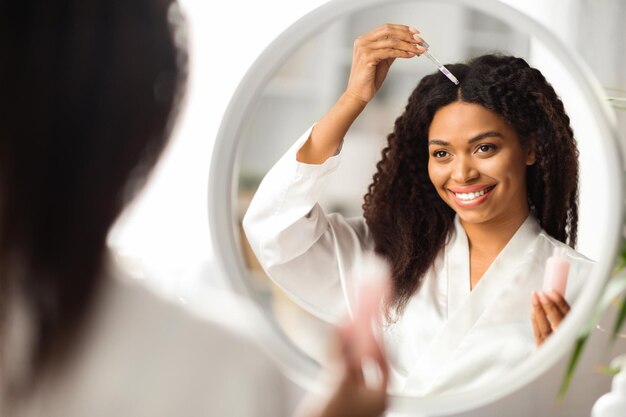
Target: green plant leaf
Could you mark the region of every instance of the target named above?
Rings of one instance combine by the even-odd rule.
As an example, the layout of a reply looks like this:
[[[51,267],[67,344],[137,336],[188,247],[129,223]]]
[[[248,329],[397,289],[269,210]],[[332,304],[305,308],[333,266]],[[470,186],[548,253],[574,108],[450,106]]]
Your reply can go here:
[[[621,248],[618,260],[616,265],[613,271],[613,275],[617,275],[623,270],[626,268],[626,239],[622,240]]]
[[[622,327],[626,318],[626,295],[624,295],[620,302],[620,309],[614,324],[611,340],[614,342]]]
[[[589,335],[600,319],[602,315],[607,308],[626,288],[626,270],[618,265],[616,268],[620,272],[609,281],[599,302],[594,309],[591,317],[581,330],[580,334],[575,344],[573,353],[570,359],[558,393],[558,398],[562,399],[566,394],[581,356],[584,347]],[[622,245],[622,249],[620,255],[620,264],[624,263],[626,252],[626,239]],[[615,327],[618,332],[622,325]],[[626,305],[623,301],[622,306]]]
[[[616,87],[604,87],[605,91],[608,96],[607,98],[613,108],[621,110],[626,110],[626,105],[622,103],[626,100],[626,90],[622,88]]]
[[[623,93],[626,93],[626,89],[619,87],[606,86],[603,88],[607,91]]]
[[[598,368],[598,371],[603,374],[611,377],[616,375],[622,370],[619,368],[607,366],[603,366]]]
[[[568,390],[576,368],[587,340],[589,336],[588,332],[587,334],[580,335],[576,341],[573,353],[568,364],[568,366],[560,387],[557,398],[562,401]]]

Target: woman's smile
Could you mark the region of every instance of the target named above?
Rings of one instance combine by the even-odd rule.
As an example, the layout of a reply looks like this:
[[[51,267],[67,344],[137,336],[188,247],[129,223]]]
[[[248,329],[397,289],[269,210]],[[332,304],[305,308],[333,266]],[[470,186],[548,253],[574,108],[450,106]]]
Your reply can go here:
[[[465,208],[477,207],[487,200],[496,186],[495,184],[493,185],[481,185],[468,187],[448,188],[449,193],[456,202],[459,205]]]

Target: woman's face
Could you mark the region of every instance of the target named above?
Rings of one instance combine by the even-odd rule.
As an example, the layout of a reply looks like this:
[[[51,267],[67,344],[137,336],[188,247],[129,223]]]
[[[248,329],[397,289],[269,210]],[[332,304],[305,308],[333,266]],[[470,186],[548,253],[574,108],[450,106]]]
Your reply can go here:
[[[489,223],[498,224],[503,221],[523,221],[528,214],[526,183],[526,166],[535,163],[534,151],[524,149],[515,130],[499,115],[479,105],[457,101],[441,108],[435,114],[428,133],[429,162],[428,167],[429,176],[439,195],[457,214],[463,223]]]

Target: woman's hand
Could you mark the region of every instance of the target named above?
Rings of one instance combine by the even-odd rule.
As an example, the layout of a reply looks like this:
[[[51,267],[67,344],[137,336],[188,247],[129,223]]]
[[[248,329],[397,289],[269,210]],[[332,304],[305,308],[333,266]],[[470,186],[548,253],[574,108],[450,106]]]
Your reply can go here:
[[[308,396],[295,414],[299,417],[381,417],[387,408],[387,389],[389,374],[388,366],[384,352],[376,337],[370,331],[363,335],[361,326],[355,322],[345,324],[336,331],[333,347],[333,360],[336,371],[331,378],[329,396],[322,398],[315,396]]]
[[[335,104],[319,121],[313,128],[310,136],[304,145],[299,150],[296,157],[299,162],[310,164],[321,164],[330,157],[336,154],[349,128],[381,86],[395,58],[410,58],[425,52],[426,48],[416,45],[424,40],[418,35],[418,30],[405,25],[385,24],[356,39],[354,45],[352,63],[348,84],[346,89]]]
[[[554,290],[544,293],[537,293],[533,292],[532,297],[532,316],[531,318],[537,347],[540,346],[553,331],[559,326],[561,322],[570,311],[570,307],[564,297]]]
[[[385,24],[364,35],[358,37],[354,43],[352,63],[346,94],[361,101],[365,104],[369,102],[380,88],[385,79],[391,65],[396,58],[412,58],[426,51],[426,48],[419,45],[423,40],[418,34],[418,30],[405,25],[393,24]]]
[[[377,417],[382,416],[387,406],[388,367],[385,355],[378,341],[373,337],[364,337],[354,333],[362,329],[349,324],[342,327],[338,333],[338,353],[341,358],[340,373],[337,384],[319,417]],[[365,340],[368,345],[362,345]]]
[[[299,416],[316,417],[378,417],[383,415],[387,406],[387,388],[389,376],[389,368],[379,334],[382,309],[381,300],[387,299],[391,293],[391,287],[385,264],[368,263],[367,272],[363,272],[364,279],[359,288],[352,319],[348,320],[336,330],[331,352],[331,362],[336,372],[332,374],[329,396],[324,399],[309,397],[309,404],[305,403]]]

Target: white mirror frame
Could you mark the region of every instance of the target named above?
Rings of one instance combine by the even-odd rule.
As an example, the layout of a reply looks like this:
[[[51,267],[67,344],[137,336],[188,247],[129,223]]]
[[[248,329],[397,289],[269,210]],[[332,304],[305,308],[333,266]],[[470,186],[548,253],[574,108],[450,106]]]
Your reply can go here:
[[[591,72],[575,52],[565,45],[548,29],[522,12],[497,0],[474,1],[470,0],[444,0],[448,3],[466,6],[503,20],[513,27],[529,33],[543,43],[559,62],[570,70],[570,74],[580,88],[580,93],[589,103],[600,132],[598,143],[606,159],[606,168],[614,182],[611,186],[607,212],[609,219],[600,235],[605,237],[605,248],[572,312],[556,334],[522,365],[511,370],[505,377],[486,383],[479,388],[457,393],[420,398],[397,396],[391,398],[390,409],[397,412],[408,411],[429,414],[456,413],[483,406],[514,392],[539,377],[570,351],[580,330],[587,322],[611,274],[621,241],[623,213],[623,167],[616,124],[601,87]],[[235,233],[237,225],[234,216],[236,205],[236,188],[234,172],[239,145],[240,129],[245,118],[249,116],[252,105],[260,96],[265,85],[295,49],[326,25],[338,19],[367,8],[401,2],[407,0],[334,0],[320,7],[297,21],[272,42],[256,60],[240,83],[225,112],[214,146],[209,177],[208,203],[211,234],[218,262],[230,279],[234,291],[260,304],[275,333],[270,347],[274,356],[280,363],[289,377],[307,390],[320,391],[318,376],[320,367],[314,360],[300,351],[284,335],[268,307],[263,305],[252,288],[241,252],[240,238]]]

